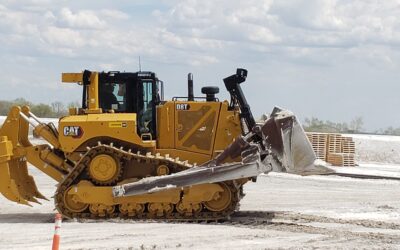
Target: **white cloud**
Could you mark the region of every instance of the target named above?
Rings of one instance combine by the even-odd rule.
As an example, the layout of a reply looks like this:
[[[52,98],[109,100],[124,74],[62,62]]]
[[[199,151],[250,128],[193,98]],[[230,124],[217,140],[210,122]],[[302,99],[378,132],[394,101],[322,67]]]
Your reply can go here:
[[[200,66],[210,64],[214,64],[218,62],[218,59],[216,57],[212,56],[208,56],[198,55],[199,56],[194,56],[189,62],[190,65],[195,66]]]
[[[95,12],[91,11],[79,11],[75,13],[73,13],[70,9],[66,8],[63,8],[60,13],[60,22],[68,27],[82,29],[100,29],[104,27],[105,27],[106,23],[97,16]]]
[[[274,2],[272,10],[273,13],[277,14],[280,18],[286,25],[313,29],[324,30],[335,30],[343,28],[344,24],[337,10],[338,1],[334,0],[323,0],[325,1],[317,0],[282,0]]]
[[[200,38],[235,42],[246,41],[253,41],[267,43],[273,43],[279,40],[279,37],[271,31],[269,24],[274,23],[274,17],[267,14],[272,1],[250,1],[244,2],[223,0],[225,1],[204,1],[192,0],[178,3],[165,13],[158,11],[154,13],[158,18],[166,27],[170,31],[182,36],[192,36]]]
[[[45,43],[53,47],[62,47],[77,48],[81,48],[85,46],[87,41],[83,38],[82,38],[80,33],[78,31],[67,28],[62,28],[53,26],[49,26],[51,27],[48,27],[43,31],[41,33]]]
[[[397,69],[400,65],[400,9],[398,0],[252,0],[244,1],[234,0],[202,1],[198,0],[178,1],[118,1],[114,2],[78,1],[23,0],[19,1],[5,0],[0,4],[0,50],[4,72],[0,80],[17,84],[30,83],[32,74],[37,74],[37,81],[46,81],[50,70],[56,75],[63,70],[78,70],[91,67],[100,70],[136,69],[139,55],[143,65],[153,66],[152,70],[164,72],[164,77],[173,82],[180,80],[169,68],[175,68],[178,75],[193,69],[205,75],[203,81],[214,81],[213,75],[222,74],[237,66],[249,67],[251,76],[255,76],[254,81],[264,83],[267,79],[280,87],[268,86],[274,95],[269,98],[277,104],[282,101],[294,106],[299,105],[306,112],[312,110],[305,104],[299,104],[297,94],[303,90],[298,89],[289,97],[279,91],[281,87],[289,90],[302,86],[311,91],[319,83],[318,87],[334,85],[349,88],[344,82],[369,82],[373,86],[373,79],[384,79],[394,84],[390,79],[400,77]],[[247,87],[256,93],[266,85],[255,84]],[[251,101],[262,102],[266,98],[255,95]],[[50,81],[41,86],[55,86]],[[27,68],[31,69],[29,73],[21,74]],[[171,92],[181,90],[172,86]],[[335,93],[336,89],[329,89],[329,93]],[[1,92],[0,98],[4,98],[5,92]],[[324,112],[321,106],[320,114]]]
[[[266,44],[275,43],[280,41],[282,39],[281,38],[275,35],[268,29],[264,27],[260,26],[248,26],[248,30],[250,31],[248,35],[249,35],[249,40],[256,42],[260,42]]]
[[[317,57],[322,49],[328,51],[334,48],[343,48],[343,51],[361,48],[365,45],[376,45],[379,51],[379,46],[397,46],[400,40],[397,1],[386,1],[378,4],[374,1],[304,0],[267,0],[233,1],[229,0],[213,1],[201,1],[197,0],[168,2],[169,8],[151,10],[151,15],[157,19],[156,23],[151,22],[144,26],[140,23],[135,24],[140,19],[132,19],[138,14],[130,14],[121,9],[98,6],[94,9],[75,8],[66,6],[62,1],[61,6],[52,6],[47,0],[24,0],[24,5],[37,8],[35,10],[20,8],[12,1],[5,1],[0,7],[0,29],[3,33],[0,39],[10,46],[17,48],[26,43],[42,53],[64,56],[83,56],[100,51],[104,54],[122,58],[127,55],[143,55],[168,61],[168,56],[178,54],[182,64],[187,62],[200,53],[205,57],[220,58],[216,61],[232,59],[233,51],[242,51],[249,54],[260,52],[270,53],[277,50],[283,56],[282,60],[293,58],[291,48],[304,48],[307,53],[296,54],[296,58],[306,58]],[[386,62],[397,63],[388,56],[383,56]],[[177,63],[177,57],[170,60]],[[365,58],[372,58],[366,53]],[[212,60],[208,63],[217,62]]]
[[[14,11],[9,9],[5,6],[1,6],[0,9],[0,31],[7,34],[22,34],[20,33],[31,34],[37,32],[37,25],[31,22],[30,23],[32,14],[19,11]]]
[[[103,17],[108,18],[115,20],[127,20],[129,19],[129,15],[121,11],[117,10],[104,9],[100,11],[100,13]]]

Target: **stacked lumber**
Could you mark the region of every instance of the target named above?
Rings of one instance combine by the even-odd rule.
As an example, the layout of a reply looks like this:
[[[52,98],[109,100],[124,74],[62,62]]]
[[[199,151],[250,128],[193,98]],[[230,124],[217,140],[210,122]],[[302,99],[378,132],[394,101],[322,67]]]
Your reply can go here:
[[[356,165],[355,160],[355,144],[351,137],[345,137],[340,134],[322,133],[312,133],[308,132],[307,136],[316,154],[317,158],[326,161],[331,164],[335,166],[342,166],[351,167]]]
[[[343,141],[342,150],[343,153],[355,154],[355,142],[351,140],[353,139],[348,137],[343,137]]]
[[[351,153],[331,153],[327,155],[327,162],[332,164],[334,166],[339,166],[352,167],[356,165],[355,162],[355,155]]]
[[[317,158],[322,160],[326,161],[327,151],[328,136],[327,134],[319,133],[307,133],[307,136],[309,140],[310,141]]]
[[[328,134],[328,154],[331,153],[341,153],[342,149],[342,138],[341,134]]]

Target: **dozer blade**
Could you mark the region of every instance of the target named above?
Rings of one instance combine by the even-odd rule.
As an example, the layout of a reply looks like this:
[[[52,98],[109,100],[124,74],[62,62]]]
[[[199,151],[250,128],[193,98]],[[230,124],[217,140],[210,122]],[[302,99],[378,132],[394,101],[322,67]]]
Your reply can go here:
[[[47,198],[40,193],[32,176],[28,174],[27,163],[25,160],[19,159],[15,159],[10,161],[10,175],[12,180],[16,183],[18,190],[20,194],[25,200],[41,204],[36,198],[47,200]]]
[[[314,151],[302,127],[295,116],[292,112],[275,107],[270,118],[265,121],[261,128],[263,134],[267,143],[270,147],[272,153],[279,162],[272,162],[273,171],[280,172],[284,172],[302,175],[326,174],[334,172],[334,171],[320,164],[317,159]]]

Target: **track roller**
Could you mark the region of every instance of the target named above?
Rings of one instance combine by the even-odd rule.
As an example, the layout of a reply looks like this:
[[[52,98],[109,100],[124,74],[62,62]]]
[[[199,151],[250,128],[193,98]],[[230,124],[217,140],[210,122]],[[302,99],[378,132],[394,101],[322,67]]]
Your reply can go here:
[[[95,215],[101,217],[111,216],[114,212],[115,210],[115,206],[109,206],[102,204],[91,204],[89,207],[90,212]]]
[[[119,205],[119,209],[122,214],[122,215],[131,217],[136,216],[140,217],[140,215],[142,215],[145,209],[145,207],[143,204],[133,203],[124,203]]]
[[[156,217],[163,217],[164,215],[168,215],[172,213],[174,208],[173,204],[167,203],[149,203],[148,206],[148,210],[150,214]]]
[[[199,203],[189,203],[180,201],[176,206],[176,209],[180,214],[185,215],[191,215],[199,213],[202,209],[202,205]]]

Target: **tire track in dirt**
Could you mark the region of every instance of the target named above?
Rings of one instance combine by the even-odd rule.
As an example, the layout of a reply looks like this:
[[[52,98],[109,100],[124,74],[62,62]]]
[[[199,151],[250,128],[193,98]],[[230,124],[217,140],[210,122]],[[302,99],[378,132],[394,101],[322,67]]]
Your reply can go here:
[[[353,240],[365,240],[388,244],[400,244],[400,230],[400,224],[368,220],[348,220],[296,213],[284,212],[280,212],[244,211],[240,211],[233,214],[230,220],[218,224],[252,228],[257,229],[266,229],[291,232],[296,233],[301,233],[318,234],[327,236],[330,238],[337,238]],[[355,228],[364,227],[366,232],[357,232],[350,229],[336,228],[331,227],[330,224],[334,225],[347,225],[354,226]],[[399,231],[398,235],[382,232],[369,232],[368,229],[394,230]],[[317,226],[311,224],[314,223],[322,223]],[[324,228],[324,224],[330,226]]]
[[[378,228],[387,229],[400,230],[400,224],[380,221],[368,220],[357,220],[351,219],[347,220],[345,219],[335,218],[306,214],[287,212],[276,212],[270,211],[266,212],[260,211],[239,211],[232,214],[231,220],[234,221],[245,219],[255,219],[264,220],[281,219],[292,220],[299,223],[303,223],[316,222],[327,223],[348,224],[366,227],[369,228]]]
[[[278,211],[238,211],[233,214],[229,220],[209,222],[200,222],[199,224],[230,226],[253,229],[263,229],[294,233],[302,233],[319,235],[323,236],[322,241],[329,244],[330,241],[339,242],[348,241],[356,244],[369,245],[389,249],[400,244],[400,224],[379,221],[367,220],[358,220],[350,219],[350,220],[298,213]],[[148,220],[139,221],[135,220],[134,223],[149,223],[198,224],[196,221],[179,222],[175,221],[167,221],[163,222]],[[119,223],[131,223],[134,221],[127,219],[112,219],[104,221]],[[86,223],[98,223],[98,221],[85,220]],[[72,223],[77,220],[71,220]]]

